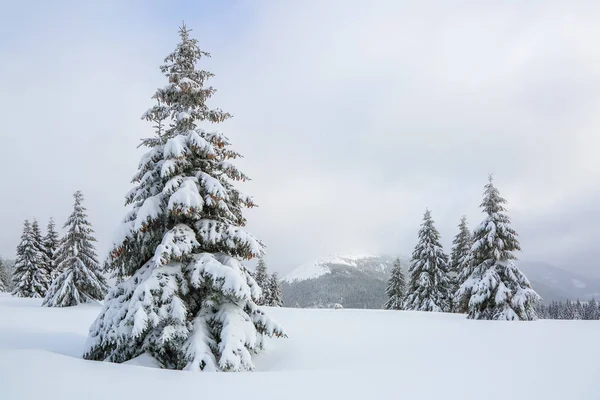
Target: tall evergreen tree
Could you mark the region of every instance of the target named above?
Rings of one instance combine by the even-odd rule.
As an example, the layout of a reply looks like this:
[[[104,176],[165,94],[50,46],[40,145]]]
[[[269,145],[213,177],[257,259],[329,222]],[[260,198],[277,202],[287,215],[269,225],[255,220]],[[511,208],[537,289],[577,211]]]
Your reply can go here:
[[[520,250],[516,232],[510,226],[510,220],[503,205],[506,201],[495,187],[490,176],[489,182],[486,186],[481,207],[486,215],[485,220],[474,230],[474,243],[471,250],[473,255],[473,271],[471,275],[460,287],[457,292],[457,297],[461,304],[466,302],[469,306],[468,318],[475,319],[498,320],[537,320],[535,305],[540,299],[539,295],[533,290],[529,281],[525,276],[513,263],[516,258],[513,253]]]
[[[403,304],[406,292],[406,285],[405,278],[400,259],[396,259],[391,270],[391,275],[388,281],[386,292],[388,299],[384,306],[388,310],[403,310]]]
[[[108,289],[104,278],[100,272],[100,268],[93,243],[97,240],[93,236],[93,231],[90,223],[87,219],[86,209],[82,204],[84,199],[81,190],[74,193],[74,209],[64,225],[67,231],[55,253],[55,258],[59,273],[52,284],[45,297],[42,305],[50,307],[68,307],[103,299]]]
[[[263,257],[260,257],[254,274],[254,278],[256,282],[261,289],[262,293],[260,298],[256,301],[257,305],[269,305],[272,297],[269,291],[270,287],[269,283],[270,283],[268,274],[266,264]]]
[[[240,193],[232,183],[248,179],[230,161],[240,156],[230,148],[228,139],[222,133],[208,132],[198,126],[204,122],[220,123],[231,116],[218,109],[209,109],[206,103],[215,90],[204,83],[213,74],[195,68],[197,61],[210,55],[200,50],[195,39],[190,38],[188,29],[183,25],[180,31],[180,42],[161,68],[168,80],[168,85],[157,90],[154,96],[158,103],[144,114],[144,118],[155,123],[156,135],[141,143],[150,149],[143,157],[134,180],[135,187],[127,196],[127,204],[134,206],[125,218],[121,236],[117,238],[109,259],[109,269],[119,269],[131,277],[111,290],[98,317],[91,327],[84,355],[86,359],[122,362],[146,354],[156,359],[164,368],[200,371],[237,371],[254,369],[250,355],[262,349],[263,336],[285,336],[282,328],[261,311],[255,302],[260,296],[260,288],[240,260],[262,256],[263,244],[243,230],[247,220],[242,216],[243,207],[254,207],[252,199]]]
[[[17,255],[13,277],[14,288],[13,295],[17,297],[34,297],[39,298],[44,296],[50,283],[49,278],[48,271],[43,263],[45,261],[41,258],[39,249],[36,246],[36,239],[32,230],[32,226],[26,219],[24,226],[21,241],[17,248]]]
[[[444,312],[450,311],[451,305],[450,281],[448,274],[448,257],[443,251],[439,233],[435,227],[430,210],[426,209],[418,236],[419,241],[412,255],[411,265],[409,269],[409,280],[404,308],[408,310]]]
[[[50,217],[47,227],[47,231],[46,235],[43,240],[45,252],[49,261],[50,272],[51,279],[54,280],[58,274],[58,273],[55,255],[57,249],[59,245],[59,238],[58,234],[55,229],[54,219]]]
[[[454,295],[458,289],[468,278],[472,271],[471,254],[472,236],[467,223],[466,216],[462,216],[459,226],[459,231],[453,241],[453,245],[450,260],[450,271],[453,284],[452,295]],[[453,299],[453,312],[465,313],[468,312],[468,304],[464,303],[460,303],[459,299]]]

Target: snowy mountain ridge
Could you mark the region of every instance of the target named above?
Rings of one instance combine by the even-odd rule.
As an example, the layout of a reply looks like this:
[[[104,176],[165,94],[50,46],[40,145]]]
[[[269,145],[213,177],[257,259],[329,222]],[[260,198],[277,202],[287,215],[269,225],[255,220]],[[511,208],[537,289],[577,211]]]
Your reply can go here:
[[[347,308],[381,308],[385,301],[385,288],[395,257],[385,255],[381,256],[365,254],[354,254],[338,254],[326,257],[303,264],[285,276],[283,282],[284,304],[294,307],[319,307],[331,304],[339,304]],[[409,263],[405,261],[404,265],[406,269]]]
[[[310,261],[301,265],[293,270],[284,277],[282,280],[289,283],[302,281],[317,278],[323,275],[331,273],[331,269],[330,265],[341,265],[351,267],[359,268],[360,261],[366,261],[378,258],[378,256],[370,254],[334,254],[330,256]]]

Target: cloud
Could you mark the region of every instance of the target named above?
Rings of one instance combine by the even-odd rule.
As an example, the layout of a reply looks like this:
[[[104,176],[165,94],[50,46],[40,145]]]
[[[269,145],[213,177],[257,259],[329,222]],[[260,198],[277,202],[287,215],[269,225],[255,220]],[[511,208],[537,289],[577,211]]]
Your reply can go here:
[[[547,3],[509,4],[406,2],[281,2],[239,1],[208,7],[194,3],[192,12],[176,15],[192,3],[165,9],[110,3],[88,7],[52,7],[52,18],[42,19],[43,13],[19,14],[27,18],[26,36],[0,44],[0,50],[9,62],[0,67],[0,105],[9,117],[3,120],[4,147],[0,150],[0,168],[7,172],[2,210],[1,255],[14,252],[22,219],[55,215],[60,222],[70,211],[70,194],[80,187],[87,196],[91,219],[97,229],[101,252],[106,252],[113,229],[124,214],[123,200],[141,153],[134,147],[151,128],[138,118],[151,103],[150,96],[163,81],[157,67],[176,42],[176,26],[183,17],[212,57],[203,67],[217,73],[211,84],[219,90],[212,104],[235,114],[222,128],[245,158],[239,163],[254,180],[242,188],[255,196],[260,208],[248,211],[249,229],[268,244],[270,266],[283,272],[306,260],[332,252],[370,252],[411,253],[425,206],[431,208],[446,245],[450,244],[461,214],[467,214],[473,227],[482,217],[477,207],[488,173],[494,173],[502,194],[507,198],[515,226],[521,234],[524,258],[559,263],[561,267],[583,270],[593,263],[593,247],[600,235],[588,222],[600,219],[599,198],[600,164],[596,161],[600,74],[597,68],[600,52],[592,39],[600,34],[596,21],[600,7],[592,3],[564,6]]]

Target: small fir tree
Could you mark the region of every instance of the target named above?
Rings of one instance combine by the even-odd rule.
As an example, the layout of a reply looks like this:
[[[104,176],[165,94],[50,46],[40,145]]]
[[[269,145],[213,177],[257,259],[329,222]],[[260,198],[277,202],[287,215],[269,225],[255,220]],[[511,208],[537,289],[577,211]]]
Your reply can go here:
[[[506,201],[495,187],[490,176],[489,182],[485,187],[484,196],[481,207],[486,215],[485,220],[474,230],[474,243],[471,250],[473,255],[473,271],[468,279],[462,283],[457,292],[457,297],[461,304],[465,302],[469,305],[467,318],[474,319],[499,320],[533,320],[537,319],[535,307],[540,298],[538,294],[533,290],[529,281],[525,276],[513,263],[516,258],[513,253],[520,250],[516,232],[510,226],[510,220],[503,205]]]
[[[144,118],[155,123],[156,136],[141,142],[150,149],[142,158],[138,172],[134,178],[135,188],[127,195],[127,203],[133,206],[124,221],[122,233],[116,240],[109,257],[109,269],[122,271],[123,275],[132,276],[111,290],[98,317],[91,327],[84,355],[86,359],[124,362],[144,354],[153,358],[164,368],[198,371],[240,371],[253,369],[251,355],[263,348],[263,336],[285,336],[283,329],[258,308],[256,302],[262,292],[241,260],[263,256],[263,244],[243,230],[247,220],[242,216],[243,207],[254,207],[252,199],[241,194],[234,186],[234,181],[243,181],[248,178],[230,162],[240,156],[230,148],[228,139],[220,133],[208,132],[198,126],[204,122],[219,123],[231,116],[218,109],[209,109],[206,102],[216,90],[204,84],[212,73],[196,69],[196,62],[210,54],[200,50],[195,39],[190,38],[188,29],[184,26],[180,30],[181,40],[175,51],[166,58],[161,70],[168,79],[168,85],[157,90],[154,96],[158,103],[144,114]]]
[[[35,237],[33,233],[31,224],[26,219],[24,226],[21,241],[17,248],[17,255],[13,277],[14,288],[13,295],[17,297],[25,297],[40,298],[45,296],[48,287],[50,283],[49,278],[48,271],[43,263],[44,261],[40,256],[40,252],[35,243]]]
[[[540,302],[538,302],[536,306],[536,312],[538,316],[539,319],[549,319],[548,307],[542,303]]]
[[[47,257],[49,261],[50,275],[52,282],[58,274],[58,273],[55,255],[57,249],[59,245],[59,238],[58,234],[55,229],[54,219],[50,217],[47,227],[47,231],[46,235],[43,240],[45,252]]]
[[[472,270],[471,256],[472,236],[467,223],[466,216],[462,216],[459,226],[459,232],[454,239],[450,259],[450,270],[453,287],[452,292],[453,296],[464,281],[466,281],[471,274]],[[459,299],[453,299],[453,312],[465,313],[468,312],[468,304],[464,302],[460,303]]]
[[[283,306],[283,295],[281,283],[278,277],[277,272],[273,272],[269,279],[268,285],[269,299],[269,303],[265,305],[267,305],[275,307],[279,307]]]
[[[579,320],[583,319],[583,311],[582,306],[578,298],[574,306],[573,320]]]
[[[100,270],[95,249],[93,244],[96,240],[93,236],[93,231],[87,217],[86,210],[82,203],[84,199],[81,191],[77,191],[74,195],[74,210],[65,223],[66,233],[55,253],[55,258],[59,273],[52,284],[45,297],[42,305],[50,307],[65,307],[102,300],[108,289]]]
[[[7,281],[8,273],[7,268],[4,263],[3,259],[0,256],[0,292],[4,292],[8,291],[8,279]]]
[[[576,311],[575,308],[574,303],[570,300],[566,300],[563,308],[562,317],[561,319],[570,320],[576,319],[575,318]]]
[[[262,293],[261,297],[257,301],[257,305],[268,305],[270,302],[272,297],[269,291],[270,288],[269,283],[270,283],[268,274],[266,264],[263,257],[260,257],[254,274],[254,278],[256,282],[261,289]]]
[[[599,314],[598,304],[595,299],[596,298],[592,298],[588,303],[586,307],[585,308],[585,319],[588,320],[595,320],[599,319],[600,315]]]
[[[405,296],[406,287],[405,278],[400,259],[396,259],[391,270],[391,275],[388,281],[386,292],[388,299],[384,306],[387,310],[402,310]]]
[[[418,235],[419,241],[413,252],[409,274],[409,280],[404,308],[407,310],[445,312],[450,311],[451,306],[450,295],[450,281],[448,275],[448,257],[443,251],[439,233],[435,227],[430,210],[427,209]]]

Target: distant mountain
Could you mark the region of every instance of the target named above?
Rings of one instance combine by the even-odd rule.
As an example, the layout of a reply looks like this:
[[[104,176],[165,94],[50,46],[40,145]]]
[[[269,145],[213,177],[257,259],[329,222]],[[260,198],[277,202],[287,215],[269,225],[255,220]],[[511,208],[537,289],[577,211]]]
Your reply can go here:
[[[592,278],[562,269],[547,263],[540,262],[520,261],[516,265],[523,271],[530,281],[532,285],[544,300],[545,304],[555,300],[577,299],[584,300],[588,300],[592,298],[600,299],[600,279],[596,278]]]
[[[337,302],[346,308],[381,308],[386,301],[385,290],[393,262],[396,257],[390,256],[342,254],[311,261],[296,268],[283,278],[284,304],[289,307],[330,307]],[[590,278],[564,270],[546,263],[520,261],[518,265],[530,280],[534,289],[543,297],[545,304],[555,300],[576,299],[587,300],[593,297],[600,299],[600,279]],[[399,257],[406,271],[410,262],[404,257]]]
[[[381,308],[385,301],[385,292],[386,282],[395,258],[390,256],[358,255],[347,254],[345,255],[336,255],[303,264],[285,276],[283,282],[284,304],[293,307],[325,307],[337,303],[342,305],[346,308]]]

